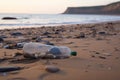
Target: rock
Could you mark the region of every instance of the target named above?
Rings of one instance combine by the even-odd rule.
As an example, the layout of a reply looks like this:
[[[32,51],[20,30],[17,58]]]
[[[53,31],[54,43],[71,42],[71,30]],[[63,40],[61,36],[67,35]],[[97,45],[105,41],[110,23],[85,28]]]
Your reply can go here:
[[[9,49],[9,45],[4,45],[6,46],[2,46],[4,47],[2,48]]]
[[[6,38],[8,37],[4,35],[0,35],[0,38]]]
[[[59,31],[56,31],[55,34],[59,34]]]
[[[0,48],[2,48],[4,44],[5,43],[0,43]]]
[[[84,72],[89,72],[87,70]]]
[[[99,57],[99,58],[104,59],[106,59],[106,57],[100,56]]]
[[[8,72],[12,71],[21,70],[23,68],[20,67],[8,66],[4,67],[0,67],[0,72]]]
[[[32,37],[32,40],[36,40],[38,38],[36,37]]]
[[[14,32],[10,34],[13,36],[20,36],[24,35],[20,32]]]
[[[90,56],[94,58],[96,56],[92,55]]]
[[[92,37],[96,37],[97,33],[96,29],[92,29]]]
[[[43,33],[43,35],[47,35],[51,33],[49,32],[47,32],[47,31]]]
[[[81,32],[80,34],[80,38],[85,38],[85,33]]]
[[[47,65],[46,67],[45,65],[45,70],[48,72],[55,73],[61,70],[57,67],[52,65]]]
[[[13,44],[9,44],[4,46],[3,48],[8,49],[16,49],[17,48],[15,43]]]
[[[37,37],[36,40],[36,42],[41,42],[42,40],[42,38],[41,37]]]
[[[97,40],[103,40],[103,39],[99,37],[97,38],[95,39]]]
[[[52,36],[48,35],[47,34],[47,38],[54,38]]]
[[[4,42],[4,39],[2,38],[0,38],[0,43]]]
[[[119,59],[119,57],[114,58],[117,59]]]
[[[95,52],[95,54],[101,54],[99,52]]]
[[[2,20],[17,20],[17,18],[13,17],[3,17]]]
[[[106,32],[100,31],[102,32],[98,32],[99,35],[106,35]]]
[[[23,48],[23,47],[26,42],[20,42],[22,43],[17,43],[16,46],[16,48]]]
[[[6,60],[6,58],[0,58],[0,63]]]
[[[54,43],[52,43],[48,41],[47,43],[46,41],[46,45],[53,45],[54,47]]]
[[[80,35],[75,38],[85,38],[85,33],[84,32],[80,32]]]

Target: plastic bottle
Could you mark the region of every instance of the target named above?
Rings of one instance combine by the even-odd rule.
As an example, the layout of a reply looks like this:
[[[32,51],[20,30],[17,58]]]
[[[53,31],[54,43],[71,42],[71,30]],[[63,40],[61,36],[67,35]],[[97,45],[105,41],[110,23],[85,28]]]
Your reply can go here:
[[[52,48],[52,46],[39,43],[35,43],[32,42],[24,44],[23,49],[23,51],[26,58],[27,56],[30,57],[36,57],[45,56],[48,51],[48,50]]]
[[[67,58],[71,56],[76,56],[77,54],[77,52],[73,51],[71,51],[71,49],[65,46],[54,46],[56,47],[51,47],[53,48],[49,49],[49,53],[54,55],[56,57],[63,58]]]
[[[75,52],[71,51],[71,49],[65,46],[55,46],[47,45],[39,43],[35,43],[32,42],[24,44],[23,48],[24,54],[24,56],[30,58],[31,57],[32,58],[43,57],[47,57],[48,55],[48,54],[53,56],[53,58],[66,58],[71,56],[75,56],[78,54]]]

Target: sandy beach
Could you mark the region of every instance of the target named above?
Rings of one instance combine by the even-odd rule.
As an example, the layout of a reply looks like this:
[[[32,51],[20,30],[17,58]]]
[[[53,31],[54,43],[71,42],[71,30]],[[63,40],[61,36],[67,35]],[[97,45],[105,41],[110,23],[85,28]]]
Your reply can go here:
[[[10,29],[0,30],[0,37],[4,40],[0,40],[1,44],[0,45],[0,66],[14,66],[25,67],[21,70],[16,71],[5,73],[7,74],[1,73],[0,74],[0,80],[120,80],[120,29],[120,21],[115,21],[117,22],[109,22],[90,24],[84,24],[66,25],[45,27],[45,26],[37,28],[26,28]],[[45,65],[46,60],[47,59],[29,59],[29,60],[23,57],[23,52],[22,48],[15,47],[17,43],[21,43],[24,42],[34,42],[48,44],[53,44],[56,46],[66,46],[70,48],[72,50],[77,52],[77,56],[71,56],[70,58],[64,59],[50,59],[50,63]],[[56,73],[52,73],[48,72],[45,70],[45,66],[51,64],[50,65],[56,65],[60,70],[60,71]],[[14,34],[12,33],[19,32],[19,35]],[[10,47],[6,50],[6,45]],[[20,55],[15,55],[19,53]]]

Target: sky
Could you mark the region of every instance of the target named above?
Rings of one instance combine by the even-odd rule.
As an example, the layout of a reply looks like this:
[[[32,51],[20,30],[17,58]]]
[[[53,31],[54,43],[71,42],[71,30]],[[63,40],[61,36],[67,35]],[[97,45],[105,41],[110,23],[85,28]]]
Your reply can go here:
[[[0,13],[33,13],[48,14],[52,14],[63,13],[67,8],[68,7],[73,7],[88,6],[103,5],[105,5],[113,2],[120,1],[120,0],[0,0]]]

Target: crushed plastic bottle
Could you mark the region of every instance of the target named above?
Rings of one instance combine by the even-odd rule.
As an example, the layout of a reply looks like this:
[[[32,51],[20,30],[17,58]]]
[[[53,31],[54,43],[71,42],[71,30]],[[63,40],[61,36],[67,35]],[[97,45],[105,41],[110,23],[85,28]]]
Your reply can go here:
[[[36,58],[41,56],[45,56],[48,51],[48,50],[52,48],[52,46],[39,43],[35,43],[31,42],[30,43],[26,43],[23,47],[23,51],[25,55],[26,58],[27,56],[30,57],[36,57]]]
[[[67,58],[71,56],[75,56],[78,54],[74,51],[71,51],[71,49],[65,46],[55,46],[47,45],[39,43],[35,43],[31,42],[32,43],[26,43],[23,47],[24,54],[28,57],[34,57],[32,58],[36,57],[34,58],[46,56],[49,54],[53,56],[53,58]]]

